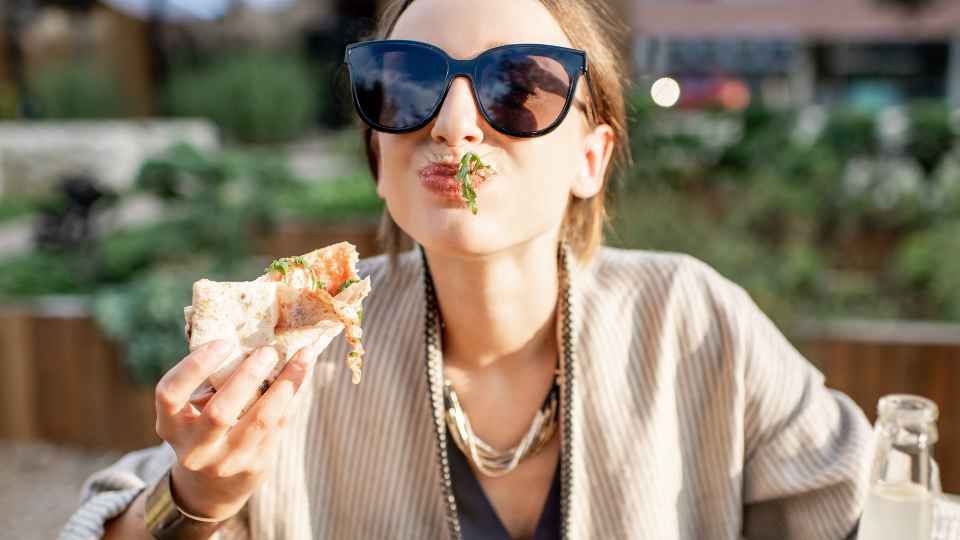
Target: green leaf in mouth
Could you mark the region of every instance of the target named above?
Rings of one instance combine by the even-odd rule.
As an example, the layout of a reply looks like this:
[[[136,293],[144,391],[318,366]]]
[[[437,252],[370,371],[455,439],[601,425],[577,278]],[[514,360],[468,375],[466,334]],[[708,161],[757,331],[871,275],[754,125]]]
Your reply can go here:
[[[467,151],[461,159],[459,164],[459,168],[455,178],[460,182],[461,189],[461,193],[466,203],[472,214],[476,215],[478,212],[476,191],[471,180],[472,175],[484,170],[489,170],[489,166],[485,165],[475,153]]]

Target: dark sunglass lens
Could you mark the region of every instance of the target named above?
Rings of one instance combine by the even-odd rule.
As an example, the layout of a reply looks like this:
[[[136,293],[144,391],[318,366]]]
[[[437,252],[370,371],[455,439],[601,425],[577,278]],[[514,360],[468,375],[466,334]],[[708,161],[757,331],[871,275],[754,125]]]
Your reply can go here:
[[[350,52],[349,62],[351,78],[361,116],[390,129],[407,129],[417,126],[427,119],[436,105],[442,92],[445,73],[445,61],[440,55],[427,49],[398,45],[379,45],[355,48]]]
[[[515,132],[533,132],[548,128],[557,120],[564,108],[572,82],[567,70],[559,58],[520,51],[503,51],[490,54],[479,68],[479,79],[476,84],[481,103],[494,124],[504,129]]]

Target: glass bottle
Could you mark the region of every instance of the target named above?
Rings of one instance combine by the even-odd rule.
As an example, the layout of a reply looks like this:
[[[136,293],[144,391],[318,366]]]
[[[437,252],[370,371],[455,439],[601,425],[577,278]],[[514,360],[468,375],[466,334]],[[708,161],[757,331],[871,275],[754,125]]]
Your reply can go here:
[[[937,428],[938,408],[933,401],[919,396],[898,394],[885,396],[879,400],[877,421],[875,427],[875,449],[870,489],[859,529],[858,540],[930,540],[932,536],[934,501],[940,487],[933,456],[933,446],[938,438]]]

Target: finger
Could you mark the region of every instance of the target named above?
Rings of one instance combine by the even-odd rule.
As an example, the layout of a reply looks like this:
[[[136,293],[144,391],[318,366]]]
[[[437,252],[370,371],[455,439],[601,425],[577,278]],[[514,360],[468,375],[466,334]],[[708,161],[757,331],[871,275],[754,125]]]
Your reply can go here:
[[[241,363],[226,383],[209,401],[203,411],[203,415],[214,433],[221,432],[235,424],[243,409],[252,397],[259,396],[261,386],[279,361],[278,352],[272,347],[261,347],[255,351]]]
[[[241,418],[237,425],[231,432],[231,438],[235,438],[232,445],[236,448],[256,449],[265,438],[283,429],[292,402],[305,381],[310,378],[318,353],[316,347],[306,347],[299,351],[283,370],[267,391]]]
[[[224,340],[215,340],[200,347],[189,354],[163,376],[157,385],[155,392],[156,405],[158,417],[173,416],[180,412],[188,402],[193,393],[216,368],[228,359],[233,350],[232,344]]]

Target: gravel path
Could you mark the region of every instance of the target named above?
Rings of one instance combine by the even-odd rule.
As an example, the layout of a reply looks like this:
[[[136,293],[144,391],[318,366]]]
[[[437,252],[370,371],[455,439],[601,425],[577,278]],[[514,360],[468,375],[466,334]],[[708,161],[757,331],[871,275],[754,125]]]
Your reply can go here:
[[[96,451],[38,443],[15,443],[0,439],[0,538],[21,539],[53,539],[72,512],[77,508],[81,484],[92,473],[111,464],[121,455],[114,451]]]

